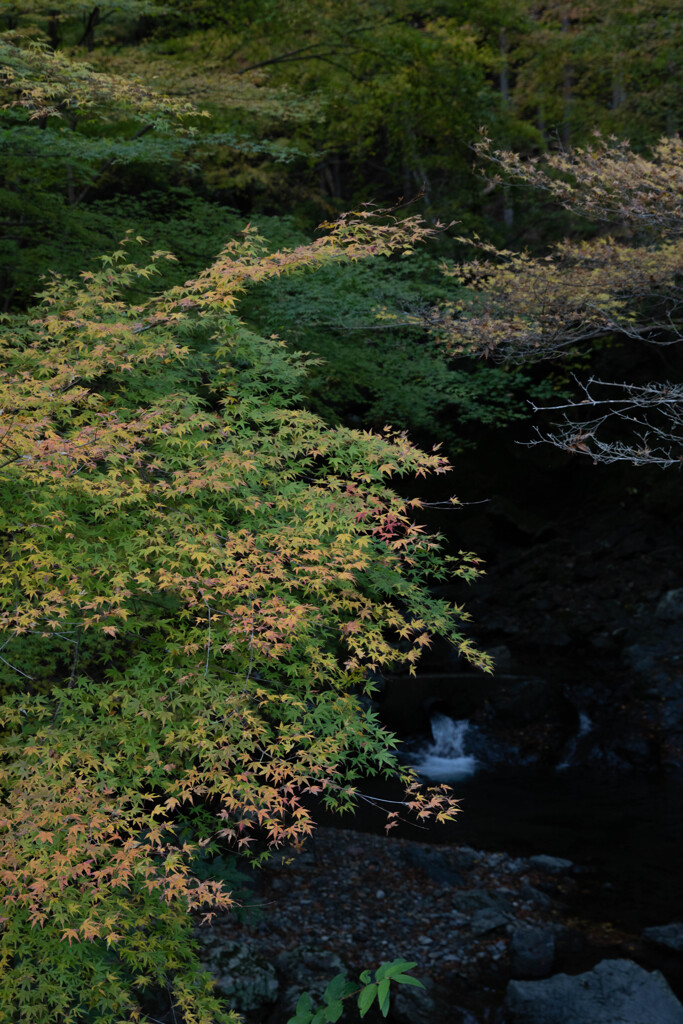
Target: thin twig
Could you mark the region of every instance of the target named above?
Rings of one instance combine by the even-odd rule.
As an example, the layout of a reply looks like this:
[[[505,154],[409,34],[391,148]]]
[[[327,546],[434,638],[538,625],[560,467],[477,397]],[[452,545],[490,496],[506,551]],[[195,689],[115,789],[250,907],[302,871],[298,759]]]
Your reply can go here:
[[[211,609],[205,597],[204,599],[208,612],[208,633],[207,648],[205,668],[204,677],[206,678],[209,668],[209,663],[211,647]]]
[[[76,676],[76,672],[78,664],[80,648],[80,644],[82,633],[82,625],[79,625],[77,631],[77,637],[71,673],[67,688],[70,689],[74,687]],[[51,721],[51,727],[55,725],[61,706],[62,702],[60,698],[55,708]]]
[[[254,661],[254,621],[253,600],[250,601],[251,613],[251,623],[250,652],[250,658],[245,680],[245,686],[243,692],[246,690],[246,684],[250,679]]]
[[[30,681],[34,681],[34,677],[32,677],[6,660],[0,656],[0,661],[1,661],[13,670],[22,676],[30,680]]]

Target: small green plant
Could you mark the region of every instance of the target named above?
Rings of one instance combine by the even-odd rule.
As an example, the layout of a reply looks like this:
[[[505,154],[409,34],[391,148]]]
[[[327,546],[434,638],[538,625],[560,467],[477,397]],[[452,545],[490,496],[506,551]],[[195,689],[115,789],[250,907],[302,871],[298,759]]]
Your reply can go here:
[[[295,1015],[288,1020],[288,1024],[333,1024],[340,1019],[344,1009],[343,1001],[355,995],[360,1016],[364,1017],[376,1000],[380,1011],[385,1018],[388,1014],[390,1005],[390,990],[392,982],[396,984],[407,984],[421,988],[425,987],[419,980],[407,973],[417,966],[416,962],[397,959],[380,965],[374,972],[374,981],[369,970],[364,970],[360,975],[358,983],[351,980],[343,973],[337,974],[329,983],[323,994],[324,1004],[315,1009],[310,993],[306,991],[299,997]]]

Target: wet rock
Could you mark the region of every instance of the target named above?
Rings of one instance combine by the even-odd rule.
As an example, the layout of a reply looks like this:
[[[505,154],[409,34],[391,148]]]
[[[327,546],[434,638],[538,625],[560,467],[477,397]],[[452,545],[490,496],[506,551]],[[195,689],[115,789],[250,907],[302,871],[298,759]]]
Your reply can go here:
[[[204,927],[196,932],[202,946],[201,959],[214,979],[220,994],[228,1000],[230,1006],[243,1014],[250,1015],[262,1010],[278,998],[279,984],[274,965],[258,955],[248,943],[227,940],[216,930]]]
[[[521,926],[512,931],[510,946],[511,970],[513,979],[523,979],[527,980],[545,978],[552,973],[556,952],[556,940],[555,929],[551,926],[545,927]]]
[[[542,981],[511,981],[508,986],[505,1003],[510,1024],[683,1024],[683,1006],[675,997],[663,976],[657,971],[649,973],[630,960],[603,960],[592,971],[576,976],[559,974]]]
[[[655,612],[655,617],[660,620],[669,621],[676,621],[683,620],[683,588],[667,591],[658,602]]]
[[[473,715],[474,729],[468,739],[471,752],[485,765],[525,765],[554,762],[575,728],[576,713],[558,684],[536,677],[500,676],[497,690],[489,693],[486,700]]]
[[[556,717],[563,717],[567,711],[567,705],[559,687],[555,684],[539,678],[525,678],[507,677],[497,692],[491,696],[489,717],[516,726],[523,726],[549,716]]]
[[[568,859],[542,854],[529,857],[529,863],[534,867],[550,874],[557,875],[564,874],[570,871],[573,867],[573,862]]]
[[[665,948],[674,952],[683,953],[683,923],[679,922],[674,922],[667,925],[650,927],[645,929],[643,933],[643,938],[654,944]]]

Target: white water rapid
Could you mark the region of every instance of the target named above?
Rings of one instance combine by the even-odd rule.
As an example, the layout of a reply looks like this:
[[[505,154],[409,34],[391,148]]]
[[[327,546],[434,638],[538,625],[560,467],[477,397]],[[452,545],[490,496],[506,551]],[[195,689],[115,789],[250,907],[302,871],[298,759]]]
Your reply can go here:
[[[578,743],[585,736],[592,731],[592,722],[588,715],[583,712],[579,712],[579,728],[575,736],[570,739],[567,745],[563,760],[555,766],[557,771],[571,767],[576,754]]]
[[[424,746],[417,751],[413,760],[414,767],[421,774],[435,781],[447,782],[467,777],[475,773],[477,762],[476,758],[465,753],[465,738],[471,724],[466,720],[455,720],[438,712],[431,719],[433,742]]]

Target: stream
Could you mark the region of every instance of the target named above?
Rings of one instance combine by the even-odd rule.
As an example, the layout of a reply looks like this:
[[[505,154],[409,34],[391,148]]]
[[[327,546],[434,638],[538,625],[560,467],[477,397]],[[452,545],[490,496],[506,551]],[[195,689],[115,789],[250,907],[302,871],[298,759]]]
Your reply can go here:
[[[432,738],[403,746],[400,759],[417,768],[426,779],[449,782],[461,801],[461,812],[456,821],[424,831],[409,823],[403,823],[392,834],[424,842],[465,844],[479,849],[525,856],[541,853],[567,858],[593,872],[596,884],[591,887],[591,916],[598,920],[608,920],[636,934],[646,927],[683,919],[683,874],[680,867],[683,848],[683,781],[673,777],[644,777],[634,773],[611,780],[588,770],[563,763],[559,769],[536,769],[485,770],[467,748],[469,723],[436,714],[432,720]],[[383,816],[378,810],[362,802],[354,817],[341,820],[353,829],[383,832]],[[372,778],[358,788],[375,797],[396,798],[399,794],[385,783]]]

